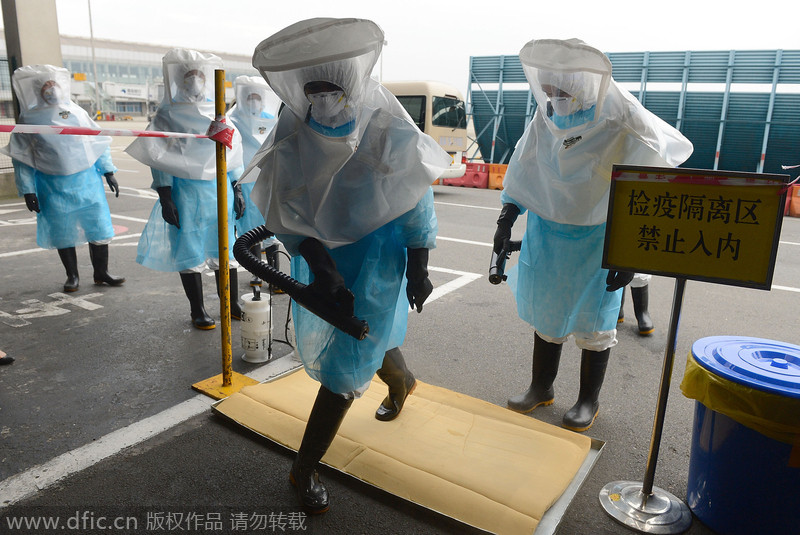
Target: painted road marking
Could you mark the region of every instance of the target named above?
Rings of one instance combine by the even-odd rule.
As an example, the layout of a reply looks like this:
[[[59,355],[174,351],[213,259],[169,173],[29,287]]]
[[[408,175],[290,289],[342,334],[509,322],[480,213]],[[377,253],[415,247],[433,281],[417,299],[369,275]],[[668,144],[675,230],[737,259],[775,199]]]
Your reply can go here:
[[[425,303],[425,306],[439,298],[464,286],[475,280],[479,279],[483,276],[477,273],[463,272],[444,268],[428,267],[429,271],[451,274],[459,276],[455,279],[435,288]]]
[[[91,293],[78,296],[72,296],[59,292],[47,295],[55,301],[53,302],[43,302],[37,299],[33,299],[22,301],[23,308],[17,310],[12,314],[0,311],[0,322],[1,322],[13,327],[21,327],[30,324],[29,319],[58,316],[69,313],[70,309],[62,308],[66,305],[71,305],[89,311],[96,310],[104,306],[89,301],[89,299],[98,297],[104,295],[101,293]]]
[[[475,245],[488,247],[492,247],[494,245],[491,243],[474,241],[470,240],[443,237],[437,236],[436,240],[448,241],[453,242],[462,243],[471,245]]]
[[[500,211],[502,207],[489,207],[474,205],[470,205],[455,203],[442,202],[438,201],[434,201],[434,204],[459,207],[488,210]]]
[[[17,251],[13,251],[4,253],[0,253],[0,258],[7,257],[18,256],[28,254],[45,252],[49,252],[49,249],[35,248],[37,249],[26,249]],[[141,236],[141,233],[132,233],[113,237],[112,241],[124,240]],[[122,245],[128,245],[126,244],[119,244]],[[112,217],[115,217],[112,213]]]

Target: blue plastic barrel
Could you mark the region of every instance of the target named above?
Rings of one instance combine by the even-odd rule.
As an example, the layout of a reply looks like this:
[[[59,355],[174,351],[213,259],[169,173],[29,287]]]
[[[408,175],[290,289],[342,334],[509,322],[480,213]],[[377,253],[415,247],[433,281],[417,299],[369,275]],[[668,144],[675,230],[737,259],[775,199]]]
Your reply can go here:
[[[690,459],[687,499],[690,509],[706,526],[723,535],[783,534],[800,533],[800,468],[790,466],[791,444],[770,438],[696,401]],[[729,381],[762,392],[784,396],[795,405],[800,395],[800,347],[771,340],[744,337],[716,336],[699,339],[692,345],[692,355],[698,364],[707,371]]]

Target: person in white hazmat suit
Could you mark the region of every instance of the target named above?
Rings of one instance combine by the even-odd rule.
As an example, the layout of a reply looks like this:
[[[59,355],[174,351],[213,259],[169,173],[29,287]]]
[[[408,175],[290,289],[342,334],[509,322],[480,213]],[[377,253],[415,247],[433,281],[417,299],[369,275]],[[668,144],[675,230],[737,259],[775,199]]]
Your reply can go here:
[[[563,426],[574,431],[588,430],[599,411],[599,396],[611,349],[616,343],[616,328],[622,289],[633,277],[632,273],[609,271],[601,267],[612,164],[676,166],[688,159],[694,147],[681,133],[652,114],[611,78],[612,66],[605,54],[577,39],[564,40],[532,40],[522,48],[519,56],[537,105],[535,114],[517,145],[505,175],[501,201],[503,205],[494,238],[494,251],[499,252],[510,238],[512,225],[519,214],[527,211],[527,223],[516,273],[512,269],[508,279],[514,292],[519,316],[535,328],[531,383],[527,391],[508,400],[508,408],[523,413],[554,402],[553,383],[558,370],[562,344],[572,336],[582,351],[578,402],[563,415]]]
[[[119,186],[114,174],[117,170],[112,161],[110,150],[111,137],[105,136],[12,134],[9,145],[3,151],[12,158],[18,194],[25,198],[27,209],[37,213],[37,244],[44,249],[56,249],[68,275],[63,287],[65,292],[78,291],[79,277],[76,246],[88,242],[95,284],[122,285],[126,279],[108,273],[108,245],[115,236],[103,183],[103,176],[111,191],[119,197]],[[83,109],[70,100],[70,75],[66,69],[49,65],[28,65],[15,70],[11,81],[20,105],[18,124],[46,125],[100,128]]]
[[[369,337],[358,341],[300,307],[293,307],[298,352],[309,375],[321,383],[290,476],[301,504],[314,514],[328,511],[329,496],[317,473],[318,463],[327,450],[354,398],[365,391],[375,373],[389,385],[389,394],[375,413],[379,421],[395,419],[416,384],[399,348],[405,337],[409,304],[419,312],[433,288],[427,273],[428,252],[434,247],[437,228],[431,184],[449,164],[449,157],[430,137],[419,131],[394,96],[370,77],[384,41],[383,30],[369,20],[318,18],[295,23],[260,43],[255,51],[252,62],[287,107],[279,115],[278,124],[252,163],[258,175],[252,198],[264,212],[267,227],[275,233],[292,257],[291,276],[310,287],[319,298],[334,303],[343,315],[354,315],[369,322]]]
[[[249,163],[277,122],[276,118],[281,104],[280,100],[261,77],[242,75],[234,79],[234,90],[236,97],[236,103],[228,112],[228,119],[237,129],[242,136],[243,150],[243,162]],[[251,193],[255,183],[251,182],[240,185],[246,203],[243,216],[235,221],[235,232],[236,238],[265,223],[263,216],[251,199]],[[279,248],[278,240],[273,236],[253,246],[250,250],[259,258],[263,249],[269,265],[279,270],[278,252]],[[251,286],[261,286],[261,280],[254,276],[250,283]],[[275,288],[270,288],[274,291],[280,291]]]
[[[190,304],[190,315],[194,327],[203,330],[215,329],[216,322],[206,311],[204,305],[201,273],[206,266],[214,269],[219,293],[217,194],[215,143],[208,139],[139,137],[125,151],[142,163],[150,167],[153,180],[151,186],[159,195],[138,244],[136,262],[157,271],[179,272],[184,290]],[[177,47],[163,56],[165,95],[146,130],[204,134],[215,117],[214,94],[214,70],[222,68],[222,61],[217,56]],[[226,153],[228,184],[228,218],[230,223],[243,214],[245,206],[241,188],[232,186],[243,172],[242,141],[238,131],[234,131],[232,146]],[[230,309],[232,319],[241,319],[241,305],[238,300],[237,262],[230,260]],[[229,244],[234,242],[232,222],[228,227]]]

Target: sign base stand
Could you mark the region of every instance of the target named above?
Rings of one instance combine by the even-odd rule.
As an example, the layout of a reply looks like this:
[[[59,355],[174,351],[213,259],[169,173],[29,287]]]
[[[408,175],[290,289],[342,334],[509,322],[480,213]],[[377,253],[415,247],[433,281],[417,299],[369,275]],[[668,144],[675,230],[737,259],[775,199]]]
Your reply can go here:
[[[644,533],[661,534],[679,534],[688,530],[692,522],[692,515],[687,505],[669,492],[654,486],[651,495],[645,495],[642,491],[643,483],[628,481],[615,481],[604,486],[599,495],[601,505],[610,516],[625,526]]]
[[[223,373],[218,375],[191,385],[193,389],[214,399],[219,400],[227,397],[237,392],[247,386],[258,384],[258,381],[247,376],[232,371],[231,385],[224,385]]]

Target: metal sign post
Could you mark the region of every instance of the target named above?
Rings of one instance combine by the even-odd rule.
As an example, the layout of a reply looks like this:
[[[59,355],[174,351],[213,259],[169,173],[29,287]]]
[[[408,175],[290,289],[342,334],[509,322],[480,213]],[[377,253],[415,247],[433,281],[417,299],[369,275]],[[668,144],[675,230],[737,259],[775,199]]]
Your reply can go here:
[[[687,278],[710,282],[770,290],[789,176],[718,172],[701,170],[622,166],[614,165],[602,266],[614,270],[657,274],[676,278],[674,297],[644,482],[616,481],[604,485],[599,497],[604,510],[617,521],[639,532],[658,534],[675,534],[685,532],[692,523],[692,515],[687,505],[669,492],[653,486],[676,350],[678,328]]]

